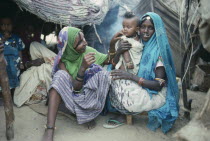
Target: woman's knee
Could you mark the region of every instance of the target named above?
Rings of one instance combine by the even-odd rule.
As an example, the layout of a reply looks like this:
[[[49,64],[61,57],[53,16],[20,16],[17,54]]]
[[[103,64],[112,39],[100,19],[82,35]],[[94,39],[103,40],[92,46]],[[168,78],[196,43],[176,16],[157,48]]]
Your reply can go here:
[[[48,95],[50,99],[55,98],[60,98],[60,96],[56,89],[52,88],[49,90],[49,95]]]

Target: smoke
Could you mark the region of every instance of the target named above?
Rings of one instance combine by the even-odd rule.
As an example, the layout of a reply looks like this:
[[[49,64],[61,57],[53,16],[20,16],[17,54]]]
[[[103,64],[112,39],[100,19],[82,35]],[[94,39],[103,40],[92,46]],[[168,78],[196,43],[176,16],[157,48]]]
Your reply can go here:
[[[122,20],[123,20],[122,16],[119,15],[119,7],[120,9],[119,5],[115,7],[111,9],[110,9],[106,16],[104,20],[101,24],[97,26],[97,30],[99,34],[102,39],[103,44],[105,45],[106,49],[104,52],[104,53],[108,53],[107,52],[109,48],[109,45],[112,38],[115,34],[121,30],[122,30]]]

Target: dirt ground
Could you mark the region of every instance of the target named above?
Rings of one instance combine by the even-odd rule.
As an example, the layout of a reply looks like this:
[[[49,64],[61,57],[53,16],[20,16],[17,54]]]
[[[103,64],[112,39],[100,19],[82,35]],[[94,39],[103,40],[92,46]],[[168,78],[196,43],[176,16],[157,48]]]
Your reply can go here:
[[[124,125],[115,129],[104,129],[102,125],[108,118],[113,116],[111,113],[106,116],[99,116],[96,120],[97,124],[96,128],[91,130],[87,130],[83,125],[78,125],[75,120],[73,120],[64,116],[59,116],[56,122],[57,129],[55,131],[55,141],[98,141],[96,140],[105,141],[155,141],[175,141],[175,139],[171,136],[182,127],[189,122],[183,117],[183,111],[181,105],[180,116],[176,122],[172,130],[168,134],[164,135],[159,128],[156,132],[151,131],[146,127],[147,123],[147,116],[134,116],[134,125]],[[44,132],[44,126],[46,123],[46,116],[41,115],[35,112],[28,106],[24,106],[20,108],[14,107],[15,117],[14,129],[15,133],[15,137],[13,141],[41,141],[42,136]],[[188,97],[193,99],[191,116],[193,116],[203,105],[205,101],[205,97],[206,93],[188,91]],[[5,134],[5,119],[4,115],[3,106],[0,106],[0,141],[6,141]]]

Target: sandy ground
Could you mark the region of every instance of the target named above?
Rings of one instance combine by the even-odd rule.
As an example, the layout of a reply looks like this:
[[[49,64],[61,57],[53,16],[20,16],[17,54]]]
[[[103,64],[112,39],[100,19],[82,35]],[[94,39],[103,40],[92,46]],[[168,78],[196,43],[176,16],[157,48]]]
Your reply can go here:
[[[147,121],[147,116],[134,116],[134,125],[126,125],[119,127],[115,129],[104,129],[102,125],[109,117],[113,116],[111,113],[106,116],[99,116],[96,120],[97,124],[96,128],[91,130],[87,130],[83,125],[78,125],[75,120],[62,116],[58,117],[56,124],[57,128],[55,132],[55,141],[94,141],[98,140],[103,141],[145,141],[176,141],[172,136],[175,132],[188,123],[183,117],[183,111],[181,107],[180,113],[180,117],[176,122],[173,129],[168,133],[164,135],[159,128],[156,132],[151,131],[146,127]],[[14,132],[15,130],[15,137],[13,141],[41,141],[42,136],[44,132],[44,126],[46,122],[46,117],[35,112],[27,106],[23,106],[22,108],[18,108],[14,107],[15,117]],[[205,97],[206,93],[198,92],[194,92],[188,91],[188,97],[193,99],[191,116],[192,116],[201,108],[205,101]],[[4,115],[3,106],[0,106],[0,141],[6,141],[5,134],[5,119]]]

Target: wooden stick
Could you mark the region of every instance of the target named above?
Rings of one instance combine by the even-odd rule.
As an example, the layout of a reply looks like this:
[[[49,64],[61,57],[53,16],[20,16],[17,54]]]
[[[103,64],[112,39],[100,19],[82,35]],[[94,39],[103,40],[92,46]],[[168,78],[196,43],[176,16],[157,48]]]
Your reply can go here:
[[[0,71],[1,69],[0,74],[0,85],[2,89],[3,100],[4,104],[5,115],[6,121],[6,134],[7,140],[10,140],[14,138],[14,127],[13,129],[14,118],[13,105],[10,89],[9,85],[8,76],[6,70],[6,65],[4,57],[3,52],[0,52]]]
[[[130,125],[132,125],[132,115],[126,115],[127,124]]]

